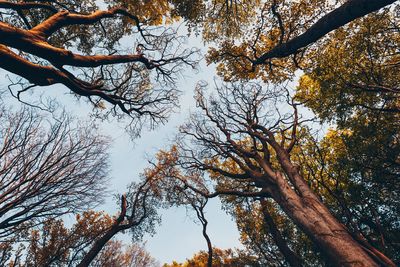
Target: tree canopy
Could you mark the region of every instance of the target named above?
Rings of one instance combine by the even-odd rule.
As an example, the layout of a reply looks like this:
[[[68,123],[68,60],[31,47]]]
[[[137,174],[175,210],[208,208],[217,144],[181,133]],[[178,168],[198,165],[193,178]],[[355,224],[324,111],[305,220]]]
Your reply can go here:
[[[103,1],[81,0],[0,0],[0,68],[6,71],[8,77],[0,96],[0,265],[17,266],[154,266],[158,264],[140,243],[146,234],[155,234],[157,225],[161,223],[160,208],[185,207],[200,224],[205,248],[183,263],[174,262],[163,266],[395,266],[400,264],[400,205],[399,201],[400,183],[400,6],[397,0],[295,0],[250,0],[246,1],[208,0]],[[138,137],[147,125],[151,129],[166,122],[171,114],[178,111],[181,93],[191,88],[180,88],[181,77],[205,61],[214,72],[208,76],[216,76],[212,87],[204,81],[198,81],[194,95],[196,107],[177,131],[176,138],[159,151],[143,171],[127,183],[126,191],[116,194],[118,212],[113,216],[94,209],[109,196],[106,190],[111,166],[107,150],[113,138],[101,134],[96,124],[108,119],[125,123],[131,137]],[[217,197],[222,201],[223,209],[235,220],[243,249],[222,249],[215,247],[213,237],[208,232],[210,222],[205,208],[210,200]],[[46,93],[63,90],[90,104],[92,112],[81,116],[95,116],[97,122],[79,121],[57,108],[45,106],[35,92],[40,87]],[[124,232],[130,232],[133,244],[125,245],[115,237]],[[201,50],[187,45],[187,39],[199,37],[204,46]],[[25,106],[19,110],[13,108],[8,94]],[[77,220],[68,228],[65,217],[73,213]]]

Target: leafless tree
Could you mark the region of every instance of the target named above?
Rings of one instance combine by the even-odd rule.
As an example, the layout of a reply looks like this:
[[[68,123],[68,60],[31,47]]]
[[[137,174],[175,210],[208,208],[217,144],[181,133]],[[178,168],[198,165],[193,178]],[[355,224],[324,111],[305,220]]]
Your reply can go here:
[[[126,8],[113,7],[103,11],[98,10],[94,2],[74,1],[67,3],[56,1],[26,1],[18,2],[1,0],[0,5],[0,67],[23,78],[13,82],[12,92],[20,100],[23,94],[36,86],[47,86],[61,83],[76,95],[84,98],[91,102],[99,116],[113,115],[119,117],[125,114],[132,118],[132,129],[138,131],[145,119],[153,123],[163,122],[169,113],[177,105],[178,91],[175,86],[176,75],[185,67],[195,67],[196,62],[193,57],[196,51],[184,47],[185,38],[178,36],[176,31],[154,26],[146,27],[145,22],[140,21],[140,14],[132,14]],[[125,36],[130,36],[133,43],[127,49],[118,43]]]
[[[97,134],[92,124],[75,126],[67,116],[61,118],[55,123],[50,123],[33,111],[25,109],[15,113],[6,112],[3,108],[0,112],[0,236],[4,237],[13,233],[18,229],[22,229],[36,224],[46,219],[69,213],[81,211],[94,206],[102,201],[105,195],[106,178],[108,173],[108,156],[107,152],[108,142],[103,136]]]

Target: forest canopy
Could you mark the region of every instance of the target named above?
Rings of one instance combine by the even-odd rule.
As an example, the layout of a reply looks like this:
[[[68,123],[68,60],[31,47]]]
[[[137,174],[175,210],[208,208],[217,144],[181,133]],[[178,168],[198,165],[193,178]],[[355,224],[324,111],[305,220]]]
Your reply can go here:
[[[142,242],[150,235],[157,237],[157,229],[162,222],[162,210],[176,207],[190,212],[201,228],[198,237],[204,239],[204,248],[182,263],[174,261],[163,266],[396,266],[400,264],[400,4],[394,0],[292,0],[250,0],[246,1],[206,0],[105,1],[79,0],[0,0],[0,67],[2,71],[0,101],[0,266],[156,266],[160,264],[146,249]],[[136,177],[129,173],[124,174],[126,186],[125,192],[108,192],[113,160],[108,150],[115,136],[106,136],[99,125],[121,125],[127,129],[127,142],[155,128],[162,133],[169,119],[181,115],[187,118],[175,132],[174,138],[163,145]],[[223,209],[234,221],[240,236],[241,248],[217,248],[208,230],[212,220],[207,217],[208,203],[217,197],[221,201]],[[194,99],[190,113],[179,109],[183,94],[193,93]],[[102,211],[99,207],[104,201],[115,206],[115,216]],[[213,83],[196,79],[196,72],[214,78]],[[88,111],[82,112],[65,95],[65,91]],[[126,244],[117,238],[122,233],[128,235],[132,243]],[[187,86],[187,74],[197,84],[191,88]],[[53,94],[57,98],[47,102],[42,98]],[[144,161],[137,152],[129,156]]]

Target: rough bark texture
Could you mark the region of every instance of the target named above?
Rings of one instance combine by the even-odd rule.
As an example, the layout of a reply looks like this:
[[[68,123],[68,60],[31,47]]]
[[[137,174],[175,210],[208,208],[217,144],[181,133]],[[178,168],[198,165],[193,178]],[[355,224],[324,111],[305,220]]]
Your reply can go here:
[[[350,232],[329,210],[311,188],[302,176],[300,169],[289,157],[294,145],[298,143],[297,131],[299,120],[297,113],[297,105],[294,101],[288,104],[295,110],[290,119],[280,119],[274,123],[267,120],[271,117],[270,108],[263,112],[262,108],[268,105],[276,105],[276,98],[272,98],[271,102],[266,101],[270,96],[258,85],[252,84],[248,86],[236,85],[219,88],[218,95],[219,101],[212,97],[207,102],[200,89],[197,98],[197,104],[203,111],[206,118],[199,116],[193,118],[189,125],[179,128],[182,134],[188,136],[188,142],[195,140],[199,146],[197,155],[184,143],[179,145],[183,148],[184,157],[189,158],[190,167],[205,170],[212,170],[217,180],[221,174],[221,179],[230,179],[243,185],[236,188],[222,188],[228,182],[223,180],[221,192],[217,189],[214,193],[204,195],[210,197],[220,194],[242,196],[255,196],[272,198],[280,207],[299,229],[303,231],[323,254],[331,266],[358,266],[371,267],[378,266],[383,262],[377,259],[377,254],[354,238]],[[219,162],[214,163],[211,159],[217,158],[223,161],[229,159],[227,167]],[[279,127],[280,123],[285,126]]]
[[[303,230],[319,248],[323,254],[327,257],[328,261],[336,266],[361,266],[370,267],[378,265],[368,254],[351,236],[344,226],[338,222],[320,201],[315,198],[300,198],[289,185],[285,183],[280,183],[277,194],[274,194],[274,199],[299,228]]]
[[[286,176],[294,187],[290,186],[283,173],[276,171],[276,188],[270,191],[272,197],[299,228],[303,230],[318,247],[330,262],[336,266],[379,266],[368,253],[366,249],[359,244],[351,235],[344,225],[337,220],[311,189],[300,174],[298,169],[290,160],[290,155],[275,142],[270,142],[277,154],[278,160],[284,171]]]

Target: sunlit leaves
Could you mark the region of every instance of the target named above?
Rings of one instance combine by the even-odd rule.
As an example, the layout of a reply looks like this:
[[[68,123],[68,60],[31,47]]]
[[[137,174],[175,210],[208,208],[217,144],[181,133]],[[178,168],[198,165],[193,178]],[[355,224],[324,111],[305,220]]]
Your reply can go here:
[[[400,40],[399,21],[395,11],[388,9],[383,12],[371,15],[350,24],[346,27],[336,31],[324,42],[309,55],[306,76],[301,77],[298,89],[297,97],[306,101],[306,105],[313,109],[322,119],[329,120],[336,119],[339,123],[343,123],[352,116],[359,116],[363,113],[371,111],[400,112],[399,88],[398,83],[400,72],[400,60],[398,52]]]

